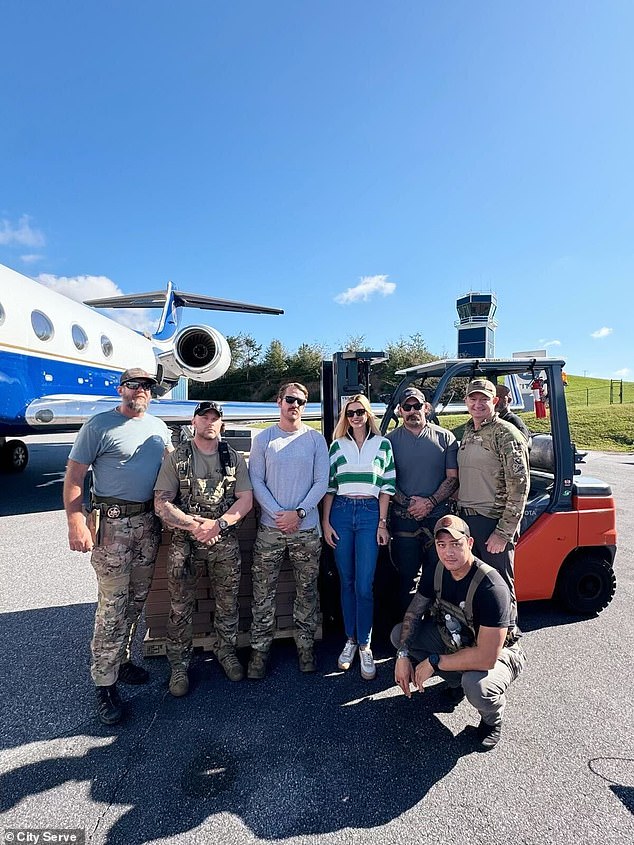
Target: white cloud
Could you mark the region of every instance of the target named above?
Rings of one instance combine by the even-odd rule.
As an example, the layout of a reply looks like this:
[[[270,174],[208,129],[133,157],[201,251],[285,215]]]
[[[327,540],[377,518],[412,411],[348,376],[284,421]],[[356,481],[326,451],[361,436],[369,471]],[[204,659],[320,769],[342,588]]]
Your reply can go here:
[[[613,333],[613,328],[603,327],[593,332],[592,332],[590,336],[595,339],[600,339],[608,336]]]
[[[545,342],[546,341],[540,341],[540,342],[545,348],[554,347],[558,347],[562,345],[560,340],[555,339],[554,340]]]
[[[387,275],[363,276],[359,284],[335,296],[335,301],[339,304],[348,304],[359,301],[367,301],[375,294],[386,296],[393,294],[396,288],[396,284],[392,282],[387,282]]]
[[[44,258],[44,256],[40,254],[26,254],[20,256],[20,259],[23,263],[28,264],[36,263]]]
[[[121,290],[109,277],[85,275],[73,277],[57,276],[50,274],[40,274],[36,279],[41,283],[61,294],[79,302],[93,299],[120,296],[124,294]],[[151,309],[97,309],[118,323],[132,329],[151,334],[156,330],[158,319],[158,314],[153,315]]]
[[[45,238],[42,232],[31,227],[30,223],[30,219],[27,215],[23,215],[16,225],[6,218],[0,219],[0,245],[16,245],[39,248],[45,245]]]
[[[630,371],[628,367],[615,371],[614,375],[619,378],[624,378],[630,375]]]

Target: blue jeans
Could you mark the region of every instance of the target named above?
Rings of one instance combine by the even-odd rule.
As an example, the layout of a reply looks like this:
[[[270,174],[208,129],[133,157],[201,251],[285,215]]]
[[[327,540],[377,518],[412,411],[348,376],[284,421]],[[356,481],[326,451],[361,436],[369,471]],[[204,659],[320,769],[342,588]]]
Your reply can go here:
[[[334,553],[341,584],[341,601],[346,635],[361,645],[370,645],[373,617],[373,584],[378,554],[377,532],[379,515],[379,507],[377,498],[363,498],[357,499],[338,495],[334,498],[330,514],[330,523],[339,537]]]

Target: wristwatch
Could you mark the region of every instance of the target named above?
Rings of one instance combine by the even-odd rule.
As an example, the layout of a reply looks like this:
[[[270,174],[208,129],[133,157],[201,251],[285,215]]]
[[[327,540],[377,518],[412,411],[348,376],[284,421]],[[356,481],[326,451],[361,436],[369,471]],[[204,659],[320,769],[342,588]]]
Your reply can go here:
[[[432,668],[437,671],[439,667],[440,655],[436,653],[433,653],[428,656],[428,660]]]
[[[397,659],[405,658],[409,658],[409,651],[406,645],[403,645],[398,649],[397,654]]]
[[[305,519],[306,515],[306,510],[300,507],[298,507],[297,509],[296,507],[296,512],[300,520],[301,520]]]
[[[221,535],[222,534],[229,528],[229,524],[228,523],[223,517],[218,520],[218,524]]]

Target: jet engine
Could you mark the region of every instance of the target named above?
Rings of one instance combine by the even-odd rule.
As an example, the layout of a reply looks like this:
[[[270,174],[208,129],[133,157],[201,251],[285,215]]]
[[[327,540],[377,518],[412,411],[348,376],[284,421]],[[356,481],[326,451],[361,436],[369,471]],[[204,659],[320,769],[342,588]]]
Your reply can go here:
[[[182,376],[201,382],[210,382],[224,375],[231,363],[231,353],[226,338],[216,330],[207,326],[189,326],[176,333],[173,348],[169,351],[160,353],[157,357],[162,370],[162,376],[165,381],[175,380]]]

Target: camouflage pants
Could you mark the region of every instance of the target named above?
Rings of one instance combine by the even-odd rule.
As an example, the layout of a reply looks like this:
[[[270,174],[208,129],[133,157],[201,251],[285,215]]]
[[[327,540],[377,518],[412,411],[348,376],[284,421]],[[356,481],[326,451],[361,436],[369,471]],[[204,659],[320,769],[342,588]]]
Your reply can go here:
[[[316,528],[288,535],[275,528],[259,525],[254,547],[252,571],[253,589],[251,644],[253,649],[266,652],[270,649],[274,634],[277,582],[285,550],[288,549],[296,584],[296,594],[293,611],[297,647],[312,646],[317,628],[319,604],[318,582],[321,541]]]
[[[198,573],[207,574],[211,581],[215,602],[214,622],[217,641],[216,654],[220,659],[236,649],[239,617],[238,598],[241,570],[241,559],[238,541],[235,534],[227,534],[217,543],[212,546],[197,541],[184,532],[175,530],[169,552],[168,565],[168,588],[170,593],[171,605],[167,626],[167,655],[170,666],[188,665],[193,650],[192,637],[192,622]]]
[[[92,645],[91,675],[96,686],[107,686],[116,682],[120,664],[131,658],[131,646],[137,624],[150,588],[160,539],[160,526],[153,512],[130,517],[113,519],[102,517],[101,521],[99,545],[94,547],[91,557],[91,563],[96,573],[98,586],[98,599]]]

